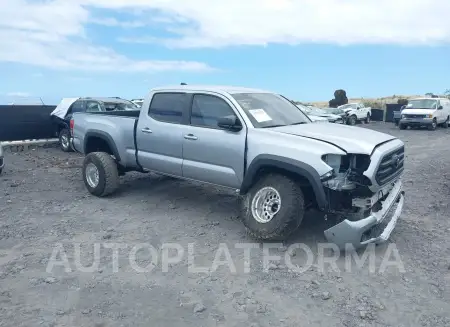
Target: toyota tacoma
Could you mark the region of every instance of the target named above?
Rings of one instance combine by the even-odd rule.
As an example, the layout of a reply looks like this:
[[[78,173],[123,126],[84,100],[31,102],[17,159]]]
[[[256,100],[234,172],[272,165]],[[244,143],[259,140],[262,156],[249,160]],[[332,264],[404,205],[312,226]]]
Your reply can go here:
[[[279,94],[261,90],[235,87],[178,85],[151,90],[139,111],[87,112],[74,113],[70,122],[72,147],[85,155],[82,171],[85,186],[91,194],[101,197],[111,194],[119,188],[119,177],[129,171],[152,172],[183,179],[211,184],[235,190],[243,197],[241,218],[248,232],[258,240],[284,240],[300,227],[306,208],[313,206],[326,213],[325,217],[333,217],[333,226],[324,231],[326,238],[343,249],[349,244],[357,248],[369,243],[382,243],[388,239],[402,211],[404,200],[401,177],[404,169],[404,143],[393,136],[366,129],[338,124],[315,124],[291,102]]]

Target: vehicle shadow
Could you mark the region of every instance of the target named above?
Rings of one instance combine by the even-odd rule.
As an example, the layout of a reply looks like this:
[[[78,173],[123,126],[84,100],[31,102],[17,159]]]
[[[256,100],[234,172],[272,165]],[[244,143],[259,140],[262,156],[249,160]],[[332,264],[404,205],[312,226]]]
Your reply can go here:
[[[246,242],[255,242],[245,232],[244,226],[240,220],[240,211],[242,198],[233,191],[209,185],[177,179],[159,175],[151,174],[147,174],[134,178],[130,178],[123,182],[119,190],[113,197],[120,198],[156,199],[161,207],[175,208],[187,214],[194,209],[200,218],[198,219],[206,219],[209,223],[220,222],[221,226],[227,229],[231,232],[235,231],[240,238],[244,238]],[[303,243],[315,249],[317,243],[321,243],[326,242],[323,232],[334,224],[331,220],[326,220],[323,213],[310,208],[305,214],[304,218],[300,227],[289,239],[283,243],[287,246],[296,243]]]

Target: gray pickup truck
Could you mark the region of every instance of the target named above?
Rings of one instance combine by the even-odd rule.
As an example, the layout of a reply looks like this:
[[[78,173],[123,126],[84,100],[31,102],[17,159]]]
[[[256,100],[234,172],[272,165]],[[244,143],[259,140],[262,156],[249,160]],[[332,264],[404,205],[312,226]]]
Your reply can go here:
[[[96,113],[75,113],[70,121],[73,148],[84,155],[83,178],[88,191],[95,196],[107,196],[119,188],[119,177],[128,171],[151,172],[216,185],[235,190],[243,197],[241,218],[248,232],[258,240],[284,240],[300,227],[306,208],[314,206],[336,220],[332,227],[324,231],[326,238],[343,249],[349,244],[357,248],[369,243],[381,243],[388,239],[401,213],[404,201],[401,178],[404,168],[404,143],[393,136],[362,128],[333,124],[315,124],[291,102],[278,94],[261,90],[233,87],[179,85],[171,87],[153,89],[145,99],[140,111]]]

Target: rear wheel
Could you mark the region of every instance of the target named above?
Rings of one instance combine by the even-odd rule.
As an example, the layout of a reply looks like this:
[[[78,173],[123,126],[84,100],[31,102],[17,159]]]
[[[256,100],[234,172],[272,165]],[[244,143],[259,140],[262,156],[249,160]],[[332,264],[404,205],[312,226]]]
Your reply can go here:
[[[83,165],[83,179],[86,187],[90,193],[96,196],[103,197],[113,193],[119,188],[119,177],[118,168],[116,162],[108,153],[102,152],[92,152],[85,157]]]
[[[399,123],[401,124],[398,125],[401,130],[405,130],[407,127],[407,125]]]
[[[61,130],[59,134],[59,144],[62,151],[67,152],[72,152],[73,150],[70,144],[70,131],[67,129],[65,128]]]
[[[446,120],[442,125],[443,128],[448,128],[449,122],[449,118],[448,116]]]
[[[368,113],[366,118],[365,121],[367,124],[370,123],[371,119],[371,117],[369,113]]]
[[[299,185],[293,180],[283,175],[273,173],[264,176],[254,185],[246,195],[242,204],[242,218],[247,231],[252,237],[262,240],[284,240],[298,229],[303,219],[304,213],[304,198],[303,193]]]

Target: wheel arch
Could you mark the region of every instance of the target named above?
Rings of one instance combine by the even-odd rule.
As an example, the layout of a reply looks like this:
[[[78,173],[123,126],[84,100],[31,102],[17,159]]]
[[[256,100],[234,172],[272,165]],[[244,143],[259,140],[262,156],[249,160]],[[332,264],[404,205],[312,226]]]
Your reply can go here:
[[[86,155],[90,153],[99,151],[108,153],[115,156],[116,160],[120,162],[121,159],[113,138],[108,134],[102,131],[90,131],[85,134],[84,141],[83,150],[84,148],[84,154]]]
[[[242,184],[240,190],[241,195],[246,194],[255,182],[261,177],[268,173],[276,172],[287,176],[299,181],[302,188],[306,188],[311,187],[313,194],[312,200],[316,203],[319,209],[325,209],[327,206],[327,201],[325,192],[320,179],[319,175],[313,167],[303,162],[288,158],[272,155],[259,155],[252,161],[247,170]]]

